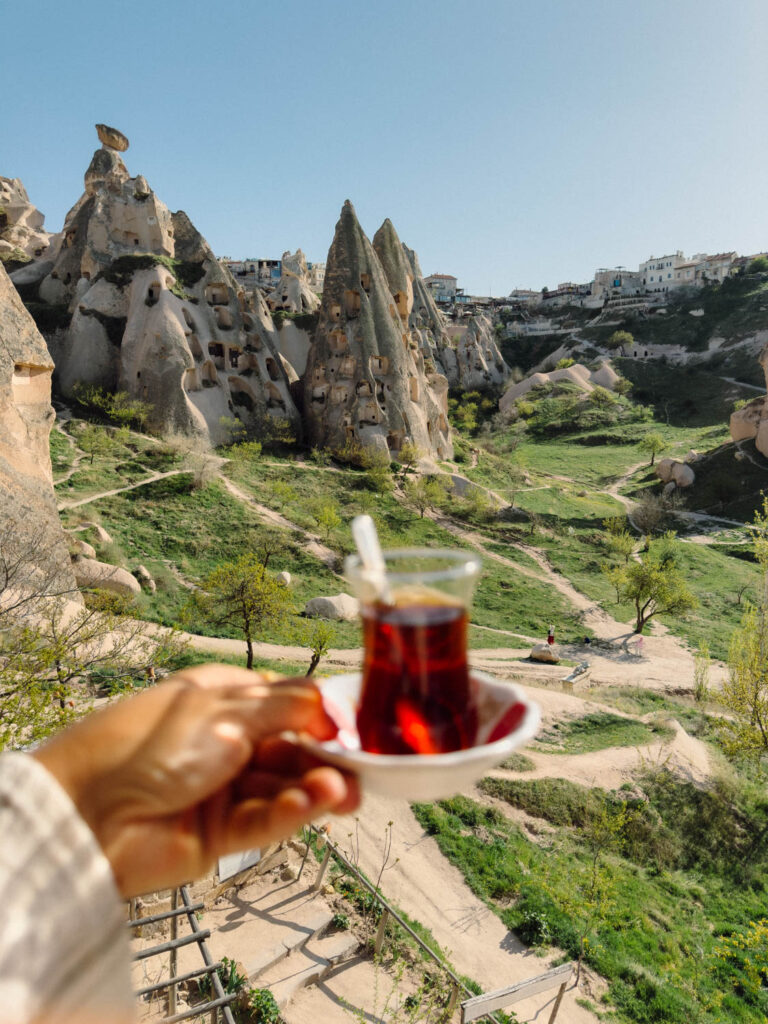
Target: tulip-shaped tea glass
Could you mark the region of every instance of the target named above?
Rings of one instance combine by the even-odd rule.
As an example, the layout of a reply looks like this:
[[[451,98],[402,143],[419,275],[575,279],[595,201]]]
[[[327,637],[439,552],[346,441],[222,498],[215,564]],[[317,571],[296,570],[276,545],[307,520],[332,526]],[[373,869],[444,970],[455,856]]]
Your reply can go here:
[[[362,687],[357,722],[362,750],[382,754],[437,754],[471,747],[477,742],[478,714],[467,662],[467,634],[471,599],[480,568],[480,559],[467,551],[441,549],[399,549],[384,552],[384,570],[367,568],[356,554],[347,558],[344,569],[359,601],[363,625],[364,657]]]

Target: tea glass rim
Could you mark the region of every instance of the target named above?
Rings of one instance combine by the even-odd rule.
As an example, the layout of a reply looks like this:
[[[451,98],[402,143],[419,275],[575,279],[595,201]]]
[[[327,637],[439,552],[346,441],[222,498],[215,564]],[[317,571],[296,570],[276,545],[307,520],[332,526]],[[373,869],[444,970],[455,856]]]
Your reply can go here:
[[[391,584],[433,583],[476,577],[480,574],[482,562],[479,556],[473,552],[455,548],[395,548],[382,551],[385,564],[387,581]],[[414,559],[441,559],[455,563],[453,567],[449,566],[433,570],[390,571],[386,564],[390,561],[409,558]],[[359,555],[351,554],[346,557],[344,567],[347,578],[375,582],[381,577],[376,571],[365,568]]]

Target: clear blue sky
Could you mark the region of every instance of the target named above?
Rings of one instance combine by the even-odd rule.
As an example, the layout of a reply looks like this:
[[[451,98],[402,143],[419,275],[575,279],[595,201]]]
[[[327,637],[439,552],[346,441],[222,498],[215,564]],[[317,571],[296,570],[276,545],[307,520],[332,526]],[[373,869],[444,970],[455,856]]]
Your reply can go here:
[[[169,207],[186,211],[220,256],[274,256],[301,246],[311,260],[325,259],[342,201],[350,197],[369,237],[388,215],[404,241],[418,251],[424,272],[453,273],[469,292],[503,294],[514,288],[588,280],[597,266],[627,265],[675,250],[753,252],[768,248],[768,2],[764,0],[393,0],[296,0],[292,2],[141,0],[1,0],[3,109],[0,137],[0,174],[20,177],[53,231],[82,191],[82,176],[98,143],[93,125],[101,120],[124,131],[132,142],[125,159],[132,174],[142,173]]]

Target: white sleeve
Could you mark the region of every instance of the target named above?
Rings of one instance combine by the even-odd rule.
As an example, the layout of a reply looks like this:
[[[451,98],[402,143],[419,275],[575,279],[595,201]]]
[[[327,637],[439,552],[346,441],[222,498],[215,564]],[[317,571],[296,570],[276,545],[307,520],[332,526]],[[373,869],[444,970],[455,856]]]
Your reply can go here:
[[[41,1015],[47,1023],[85,1021],[123,1022],[134,1020],[135,1010],[130,981],[130,956],[125,911],[112,876],[110,866],[94,836],[63,789],[38,761],[27,754],[11,753],[0,755],[0,1024],[26,1024]]]

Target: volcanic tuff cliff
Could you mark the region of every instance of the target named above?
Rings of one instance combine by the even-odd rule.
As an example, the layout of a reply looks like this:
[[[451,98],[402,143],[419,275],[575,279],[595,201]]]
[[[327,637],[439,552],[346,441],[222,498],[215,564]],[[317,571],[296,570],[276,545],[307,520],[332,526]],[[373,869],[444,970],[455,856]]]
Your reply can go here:
[[[351,202],[345,201],[328,256],[318,326],[309,354],[305,379],[305,417],[311,442],[321,447],[343,448],[348,442],[378,449],[387,454],[397,452],[406,440],[411,440],[426,454],[447,458],[453,454],[447,418],[447,381],[439,374],[426,372],[423,354],[408,325],[414,299],[402,246],[390,222],[386,221],[376,236],[379,256],[362,230]]]
[[[11,257],[17,253],[30,258],[38,258],[49,252],[51,246],[55,244],[56,236],[51,235],[43,229],[44,217],[29,200],[26,190],[20,180],[0,176],[0,256]]]
[[[49,436],[54,419],[54,412],[50,402],[53,364],[43,339],[4,270],[0,265],[0,494],[0,538],[5,560],[25,550],[35,551],[37,567],[51,576],[49,565],[56,564],[61,576],[58,592],[74,588],[65,538],[57,516],[52,483]],[[19,583],[29,582],[26,574]]]
[[[14,274],[28,290],[39,279],[37,298],[67,310],[70,318],[66,332],[51,343],[60,390],[67,396],[77,381],[93,382],[111,390],[120,389],[151,404],[149,423],[154,429],[198,435],[217,443],[227,436],[220,420],[237,414],[248,425],[268,416],[290,420],[298,431],[300,417],[289,392],[294,375],[276,352],[274,327],[264,300],[259,296],[246,298],[183,211],[171,213],[141,175],[131,178],[120,154],[129,146],[126,137],[102,124],[97,129],[103,147],[96,151],[85,175],[85,192],[66,217],[61,247],[51,267],[44,261]]]

